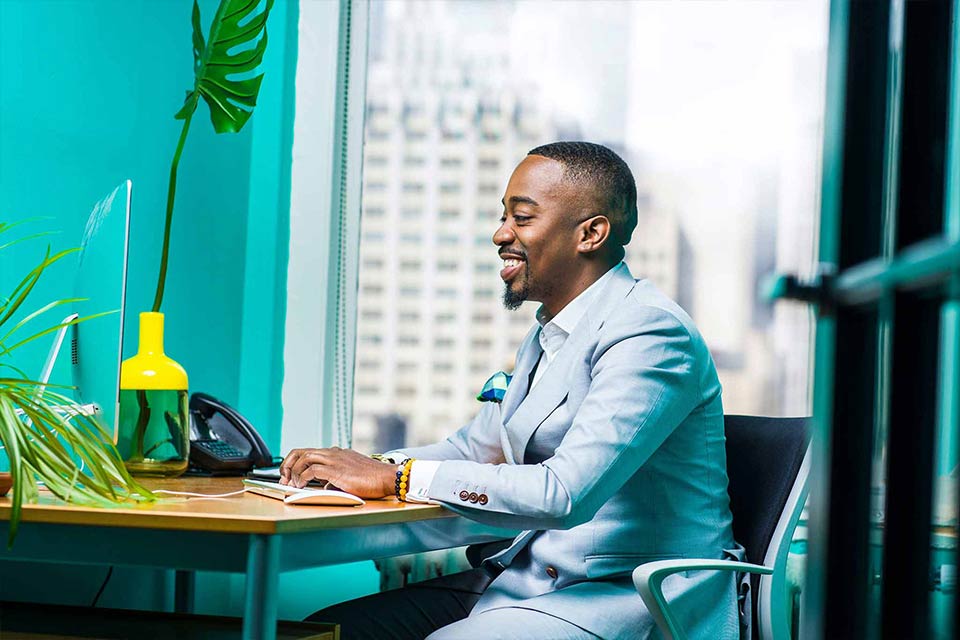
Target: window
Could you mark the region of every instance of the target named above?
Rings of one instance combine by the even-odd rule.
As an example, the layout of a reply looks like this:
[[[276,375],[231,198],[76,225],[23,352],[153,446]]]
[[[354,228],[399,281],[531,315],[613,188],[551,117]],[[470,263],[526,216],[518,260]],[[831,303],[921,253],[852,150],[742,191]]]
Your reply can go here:
[[[437,271],[449,272],[456,271],[458,267],[457,262],[452,260],[441,260],[437,262]]]
[[[383,237],[361,236],[362,250],[375,254],[393,251],[421,265],[377,272],[386,288],[368,301],[385,312],[375,327],[395,324],[398,334],[423,332],[419,348],[424,372],[442,371],[456,392],[429,412],[450,416],[451,423],[437,424],[420,411],[383,407],[408,416],[407,441],[427,443],[442,439],[479,409],[466,393],[498,369],[509,368],[518,345],[535,321],[536,303],[508,313],[501,305],[500,265],[492,239],[501,213],[499,202],[512,169],[532,147],[560,138],[602,141],[627,160],[637,180],[639,220],[625,259],[637,277],[646,276],[690,313],[711,348],[726,355],[719,370],[726,412],[765,415],[807,415],[810,411],[810,312],[798,307],[772,309],[758,293],[762,281],[774,271],[810,273],[815,263],[819,162],[826,47],[826,3],[551,3],[491,3],[474,0],[435,0],[429,29],[413,29],[417,13],[412,3],[372,2],[370,43],[392,43],[369,48],[366,101],[415,113],[416,140],[401,118],[365,124],[389,131],[389,140],[377,141],[369,154],[393,159],[391,189],[404,192],[405,207],[422,211],[416,225],[387,229]],[[468,306],[453,338],[435,333],[452,304]],[[360,450],[375,439],[376,419],[356,420],[353,440]],[[386,303],[387,291],[398,291],[401,302],[412,300],[429,321]],[[426,55],[444,42],[467,42],[454,56]],[[403,221],[401,204],[380,201],[388,219]],[[470,366],[448,370],[437,364],[467,360]],[[422,291],[398,284],[416,274]],[[422,83],[406,85],[399,79],[414,76]],[[525,47],[510,46],[521,33]],[[427,93],[437,106],[424,107]],[[369,328],[360,317],[358,334]]]
[[[400,267],[401,271],[408,271],[419,272],[422,267],[421,261],[417,260],[402,260],[400,263]]]

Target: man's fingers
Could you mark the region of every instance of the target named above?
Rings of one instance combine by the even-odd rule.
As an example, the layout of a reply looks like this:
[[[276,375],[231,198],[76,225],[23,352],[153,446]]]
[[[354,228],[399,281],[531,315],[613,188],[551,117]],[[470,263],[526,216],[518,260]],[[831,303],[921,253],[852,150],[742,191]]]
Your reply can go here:
[[[328,469],[320,464],[312,464],[305,468],[302,473],[299,474],[298,481],[296,485],[299,489],[305,486],[312,480],[318,480],[325,481],[329,479],[328,474]]]
[[[304,457],[322,450],[318,449],[303,448],[291,450],[284,459],[279,469],[280,475],[280,483],[285,484],[290,483],[291,479],[297,472],[298,464],[300,464]]]
[[[299,457],[290,467],[290,473],[293,475],[301,475],[309,466],[317,464],[328,464],[331,462],[330,457],[324,450],[309,450]]]
[[[293,449],[286,456],[280,466],[280,478],[282,483],[287,483],[291,477],[291,470],[295,463],[301,458],[303,454],[310,450],[304,449]]]

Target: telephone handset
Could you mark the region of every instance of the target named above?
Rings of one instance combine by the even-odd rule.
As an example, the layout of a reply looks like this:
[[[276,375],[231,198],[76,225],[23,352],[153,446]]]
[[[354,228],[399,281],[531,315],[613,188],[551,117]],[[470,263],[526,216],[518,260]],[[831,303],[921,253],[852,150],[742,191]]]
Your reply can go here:
[[[190,465],[201,470],[224,474],[240,474],[248,472],[254,467],[273,466],[273,458],[261,437],[249,422],[234,409],[221,401],[207,394],[196,392],[191,395],[189,402],[191,434],[190,453]]]

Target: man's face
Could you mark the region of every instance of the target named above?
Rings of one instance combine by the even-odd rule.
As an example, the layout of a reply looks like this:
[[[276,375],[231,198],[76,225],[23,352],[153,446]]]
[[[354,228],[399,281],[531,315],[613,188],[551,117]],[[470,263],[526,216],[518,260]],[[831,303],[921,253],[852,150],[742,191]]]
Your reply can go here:
[[[576,229],[581,202],[575,190],[563,180],[564,167],[561,163],[541,156],[532,155],[526,157],[517,167],[509,180],[503,200],[504,210],[499,227],[492,238],[505,265],[499,274],[505,283],[504,304],[508,309],[515,309],[525,300],[541,301],[552,314],[558,311],[553,305],[560,301],[565,304],[569,278],[575,268],[577,255]]]

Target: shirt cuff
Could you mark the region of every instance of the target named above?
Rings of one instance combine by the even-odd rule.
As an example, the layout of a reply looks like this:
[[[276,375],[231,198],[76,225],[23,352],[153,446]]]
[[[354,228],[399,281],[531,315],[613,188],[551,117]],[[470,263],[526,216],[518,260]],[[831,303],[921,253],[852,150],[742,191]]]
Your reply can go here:
[[[429,498],[429,487],[442,461],[422,460],[416,460],[411,464],[410,475],[408,481],[409,484],[406,496],[406,500],[410,502],[421,503],[438,504],[438,502]]]

